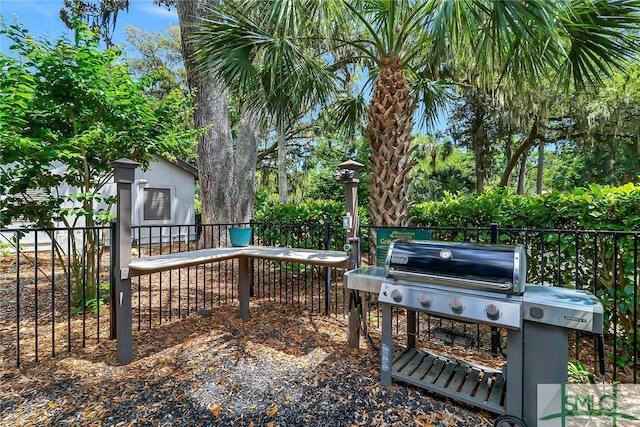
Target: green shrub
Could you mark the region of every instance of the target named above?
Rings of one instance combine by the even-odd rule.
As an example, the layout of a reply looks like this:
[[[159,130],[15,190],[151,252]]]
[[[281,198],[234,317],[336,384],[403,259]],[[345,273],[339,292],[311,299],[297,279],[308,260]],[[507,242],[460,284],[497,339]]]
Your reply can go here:
[[[259,223],[286,224],[319,224],[328,221],[338,224],[342,224],[342,218],[346,212],[345,204],[344,200],[307,200],[300,203],[283,205],[266,203],[257,209],[254,216],[254,220]],[[358,210],[361,223],[365,223],[367,219],[366,208],[360,206]]]
[[[342,219],[346,211],[344,200],[307,200],[300,203],[292,204],[264,203],[255,213],[254,220],[256,224],[254,232],[261,244],[269,245],[316,248],[322,247],[325,239],[323,224],[328,221],[332,224],[330,248],[341,250],[344,244],[342,225]],[[359,208],[359,215],[362,223],[366,222],[366,208]]]
[[[592,185],[588,188],[578,188],[570,193],[552,192],[544,195],[530,196],[513,195],[503,190],[495,189],[482,194],[464,195],[447,194],[442,200],[414,205],[411,211],[412,225],[427,227],[486,227],[493,223],[498,223],[501,227],[508,228],[605,230],[634,230],[640,227],[640,186],[631,184],[620,187],[615,187]]]
[[[197,199],[194,199],[194,204],[195,220],[195,224],[200,224],[203,222],[201,221],[202,215],[202,205],[201,200]]]

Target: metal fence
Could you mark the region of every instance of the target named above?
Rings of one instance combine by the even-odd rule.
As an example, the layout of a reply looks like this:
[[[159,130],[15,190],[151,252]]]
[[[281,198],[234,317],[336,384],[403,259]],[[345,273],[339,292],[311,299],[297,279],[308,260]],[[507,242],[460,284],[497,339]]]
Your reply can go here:
[[[113,297],[112,259],[109,248],[115,230],[111,227],[101,228],[0,230],[0,363],[18,364],[30,363],[115,337],[115,328],[111,321],[114,305],[108,303]],[[237,304],[237,260],[228,260],[132,278],[133,332],[146,330],[224,305]],[[289,304],[297,308],[324,314],[345,312],[345,304],[340,271],[330,268],[264,260],[253,260],[251,266],[252,279],[251,296],[257,299]],[[214,225],[196,225],[133,227],[132,256],[140,257],[196,250],[199,238],[210,238],[226,246],[228,224]],[[253,244],[322,249],[335,249],[341,238],[336,224],[256,224],[253,237]]]
[[[111,264],[110,255],[105,243],[110,239],[111,227],[99,228],[65,229],[38,229],[0,230],[0,362],[18,364],[24,361],[38,362],[42,358],[51,356],[106,339],[110,337],[109,314],[104,309],[109,297],[109,286],[111,278]]]
[[[39,360],[114,337],[110,322],[111,274],[110,244],[112,227],[85,229],[38,229],[0,230],[0,363],[35,363]],[[609,359],[608,376],[614,380],[637,383],[638,341],[638,232],[606,231],[510,229],[494,226],[483,228],[429,228],[432,240],[487,243],[524,244],[528,251],[528,283],[573,287],[589,290],[599,297],[605,308],[606,349]],[[237,261],[230,260],[140,277],[132,279],[132,301],[135,331],[147,330],[224,304],[236,304]],[[305,265],[254,260],[252,264],[252,297],[293,305],[298,308],[319,313],[343,315],[348,308],[348,300],[342,288],[341,271]],[[228,224],[201,226],[197,225],[133,227],[133,257],[137,257],[195,250],[199,239],[210,238],[226,244]],[[253,244],[341,250],[345,242],[341,224],[269,224],[251,223],[253,230]],[[594,337],[576,333],[571,340],[571,359],[589,361],[594,349]],[[376,232],[380,228],[361,226],[362,264],[375,264]],[[367,319],[376,327],[376,297],[370,295]],[[481,341],[478,329],[468,324],[463,332],[473,334]],[[432,323],[424,327],[425,334],[433,333]],[[441,320],[426,317],[425,321],[436,322],[444,328]]]

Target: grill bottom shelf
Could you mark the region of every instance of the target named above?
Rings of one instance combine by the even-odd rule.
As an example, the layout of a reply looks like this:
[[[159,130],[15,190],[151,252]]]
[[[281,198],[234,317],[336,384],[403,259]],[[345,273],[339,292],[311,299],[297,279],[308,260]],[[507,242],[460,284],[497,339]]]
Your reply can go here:
[[[391,373],[391,377],[466,403],[500,414],[505,414],[506,381],[501,371],[476,365],[470,363],[412,348],[405,348],[393,359]]]

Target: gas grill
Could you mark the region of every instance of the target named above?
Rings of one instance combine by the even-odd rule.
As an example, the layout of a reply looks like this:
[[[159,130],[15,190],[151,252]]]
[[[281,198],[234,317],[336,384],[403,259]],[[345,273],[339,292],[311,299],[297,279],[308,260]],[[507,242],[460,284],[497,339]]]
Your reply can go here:
[[[526,252],[523,246],[484,245],[428,241],[393,241],[389,247],[384,267],[365,267],[345,272],[344,286],[351,290],[377,293],[382,316],[381,369],[381,383],[387,387],[394,378],[499,414],[495,426],[537,426],[537,385],[566,383],[568,359],[568,330],[573,329],[602,335],[603,321],[603,306],[590,292],[565,288],[526,284]],[[415,348],[415,311],[450,320],[483,324],[507,330],[507,363],[500,371]],[[394,350],[392,342],[392,306],[407,309],[407,347]],[[601,370],[605,361],[601,353]]]

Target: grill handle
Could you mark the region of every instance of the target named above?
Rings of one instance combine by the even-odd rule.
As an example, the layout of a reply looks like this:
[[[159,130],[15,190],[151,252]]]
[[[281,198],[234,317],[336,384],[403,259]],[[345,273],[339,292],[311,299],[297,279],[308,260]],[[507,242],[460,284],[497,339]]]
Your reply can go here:
[[[467,279],[459,277],[432,275],[431,274],[417,273],[409,271],[403,271],[397,270],[392,267],[388,269],[388,276],[399,278],[402,278],[440,285],[450,286],[465,287],[475,289],[494,290],[501,290],[505,291],[513,289],[512,283],[506,282],[502,283],[498,282],[484,282],[480,280]]]

